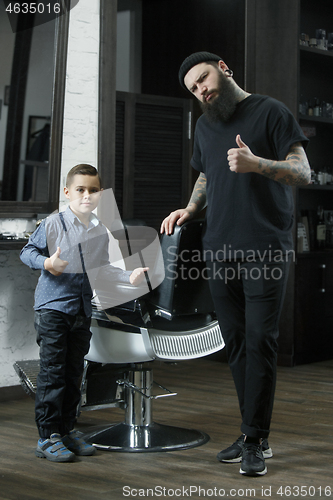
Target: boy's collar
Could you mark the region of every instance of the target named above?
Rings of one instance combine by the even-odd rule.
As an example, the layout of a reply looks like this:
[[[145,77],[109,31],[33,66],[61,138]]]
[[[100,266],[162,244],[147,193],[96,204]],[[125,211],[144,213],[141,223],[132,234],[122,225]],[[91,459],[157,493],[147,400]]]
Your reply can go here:
[[[74,213],[71,209],[69,205],[68,205],[65,211],[66,214],[72,223],[75,223],[76,220],[79,223],[84,225]],[[99,220],[94,213],[92,213],[90,214],[89,223],[92,223],[95,227],[99,225],[100,221]]]

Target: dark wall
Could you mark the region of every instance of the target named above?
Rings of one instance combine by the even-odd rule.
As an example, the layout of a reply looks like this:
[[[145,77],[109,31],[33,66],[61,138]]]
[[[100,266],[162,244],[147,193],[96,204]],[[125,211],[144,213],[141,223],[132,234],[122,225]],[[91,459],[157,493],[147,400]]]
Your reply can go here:
[[[189,95],[180,86],[178,80],[178,71],[181,63],[191,53],[204,50],[220,55],[234,72],[234,78],[241,87],[244,83],[245,39],[245,0],[142,0],[142,93],[178,97],[185,97]]]

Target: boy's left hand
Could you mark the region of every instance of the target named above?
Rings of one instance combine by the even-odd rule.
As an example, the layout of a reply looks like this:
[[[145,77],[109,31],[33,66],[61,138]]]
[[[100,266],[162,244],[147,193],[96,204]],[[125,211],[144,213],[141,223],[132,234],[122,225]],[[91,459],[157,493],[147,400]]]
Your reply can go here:
[[[149,270],[149,267],[147,267],[141,268],[143,267],[134,269],[129,278],[130,282],[133,286],[137,286],[144,280],[145,276],[145,274],[144,273]]]

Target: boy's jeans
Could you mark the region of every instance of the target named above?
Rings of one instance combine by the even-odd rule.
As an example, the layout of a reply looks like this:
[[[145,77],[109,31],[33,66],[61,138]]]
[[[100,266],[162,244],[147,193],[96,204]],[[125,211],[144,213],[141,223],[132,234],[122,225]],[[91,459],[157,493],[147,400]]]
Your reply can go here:
[[[88,353],[91,335],[90,328],[91,319],[82,314],[74,316],[55,310],[43,309],[35,312],[35,326],[37,333],[37,342],[40,347],[40,371],[37,378],[37,386],[35,404],[35,416],[38,429],[41,438],[47,438],[53,433],[59,433],[63,436],[73,429],[76,419],[76,410],[81,396],[80,387],[84,364],[84,356]]]

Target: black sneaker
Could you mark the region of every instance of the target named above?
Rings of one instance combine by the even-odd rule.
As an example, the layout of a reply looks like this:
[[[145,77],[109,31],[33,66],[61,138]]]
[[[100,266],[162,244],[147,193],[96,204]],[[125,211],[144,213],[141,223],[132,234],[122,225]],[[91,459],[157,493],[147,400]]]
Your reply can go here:
[[[262,444],[250,443],[243,442],[242,447],[242,456],[240,472],[241,474],[249,476],[259,476],[267,474],[267,469],[265,465],[265,461],[262,449]]]
[[[232,445],[217,454],[217,459],[222,462],[227,463],[237,463],[241,462],[242,458],[242,445],[244,442],[244,435],[241,435]],[[263,455],[265,459],[270,458],[273,456],[272,450],[269,446],[267,439],[262,439],[262,447]]]
[[[217,454],[217,459],[222,462],[229,463],[237,463],[241,462],[242,456],[242,445],[244,442],[244,435],[241,435],[232,445],[225,449],[221,451]]]

